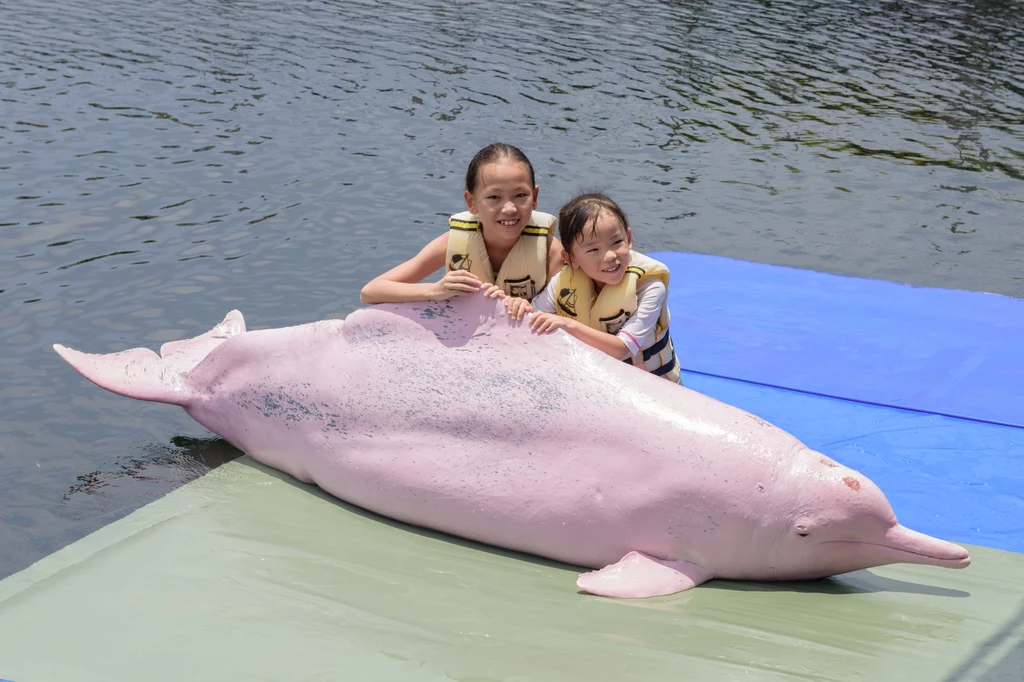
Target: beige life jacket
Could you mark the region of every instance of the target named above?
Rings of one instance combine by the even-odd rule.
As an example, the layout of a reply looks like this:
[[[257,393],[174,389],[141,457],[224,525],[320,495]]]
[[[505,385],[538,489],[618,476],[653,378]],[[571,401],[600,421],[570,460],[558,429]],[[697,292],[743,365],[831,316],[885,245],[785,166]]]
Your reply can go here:
[[[477,215],[466,211],[451,216],[449,220],[450,229],[446,257],[446,267],[447,271],[464,270],[472,272],[482,281],[499,285],[507,295],[532,300],[547,283],[547,270],[548,236],[554,228],[557,220],[553,215],[533,210],[530,220],[495,276],[482,235],[482,226]]]
[[[575,319],[594,329],[611,334],[617,334],[637,309],[637,289],[643,279],[654,277],[660,279],[668,289],[669,272],[665,264],[631,250],[629,265],[621,281],[615,285],[605,285],[596,296],[594,281],[580,269],[564,266],[558,276],[556,292],[556,311],[559,315]],[[652,341],[635,356],[625,361],[677,383],[680,377],[678,364],[669,332],[669,314],[666,297],[658,319]]]

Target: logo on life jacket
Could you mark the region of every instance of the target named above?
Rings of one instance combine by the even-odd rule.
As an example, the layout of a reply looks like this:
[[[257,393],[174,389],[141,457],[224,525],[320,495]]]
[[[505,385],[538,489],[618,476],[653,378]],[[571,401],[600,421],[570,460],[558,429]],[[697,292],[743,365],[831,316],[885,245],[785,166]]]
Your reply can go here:
[[[507,289],[506,292],[508,296],[523,298],[531,301],[536,295],[536,285],[534,281],[531,277],[527,276],[517,280],[505,280]]]
[[[469,257],[469,253],[465,254],[453,254],[448,264],[448,271],[455,271],[462,270],[469,271],[471,268],[472,262]]]
[[[599,322],[604,326],[607,333],[614,335],[618,333],[630,318],[631,314],[621,309],[617,314],[611,317],[604,318],[600,318]]]
[[[577,315],[575,307],[577,300],[577,294],[575,289],[563,288],[559,291],[557,298],[557,306],[569,315],[575,318]]]

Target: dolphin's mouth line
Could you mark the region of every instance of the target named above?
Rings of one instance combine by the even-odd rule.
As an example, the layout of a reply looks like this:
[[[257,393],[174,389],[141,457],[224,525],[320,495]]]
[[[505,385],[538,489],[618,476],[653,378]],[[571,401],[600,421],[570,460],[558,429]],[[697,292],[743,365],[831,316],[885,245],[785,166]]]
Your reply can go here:
[[[852,540],[834,540],[832,541],[827,541],[821,544],[843,544],[875,547],[890,551],[896,554],[921,557],[936,562],[944,564],[958,565],[962,564],[965,566],[969,564],[969,556],[956,558],[952,557],[943,557],[896,547],[884,544]]]

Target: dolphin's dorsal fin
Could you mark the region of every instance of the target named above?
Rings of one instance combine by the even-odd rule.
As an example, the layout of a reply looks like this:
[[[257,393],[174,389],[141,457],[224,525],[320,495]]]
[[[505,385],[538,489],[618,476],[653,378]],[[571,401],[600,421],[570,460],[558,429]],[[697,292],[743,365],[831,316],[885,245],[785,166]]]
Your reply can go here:
[[[198,364],[215,348],[229,338],[246,331],[244,319],[241,313],[237,310],[231,310],[222,322],[206,333],[190,339],[169,342],[162,345],[160,352],[164,364],[169,366],[182,373],[188,372]]]
[[[704,568],[694,563],[658,559],[636,551],[631,551],[616,563],[580,576],[576,585],[585,592],[607,597],[640,598],[666,595],[686,590],[710,580],[713,576]]]

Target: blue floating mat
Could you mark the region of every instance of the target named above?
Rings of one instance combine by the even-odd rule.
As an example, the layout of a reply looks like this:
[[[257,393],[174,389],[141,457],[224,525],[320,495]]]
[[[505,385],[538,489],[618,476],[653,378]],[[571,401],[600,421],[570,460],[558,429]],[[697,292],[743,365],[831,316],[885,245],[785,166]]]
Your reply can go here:
[[[864,280],[696,254],[653,253],[673,271],[669,297],[673,337],[688,386],[772,421],[810,446],[869,476],[884,490],[902,524],[945,539],[1024,553],[1024,300],[964,291],[920,288],[883,281]]]
[[[1015,426],[1024,428],[1024,300],[983,293],[917,287],[876,280],[867,280],[696,254],[670,252],[650,254],[671,268],[670,300],[675,341],[683,367],[708,374],[857,401]]]

